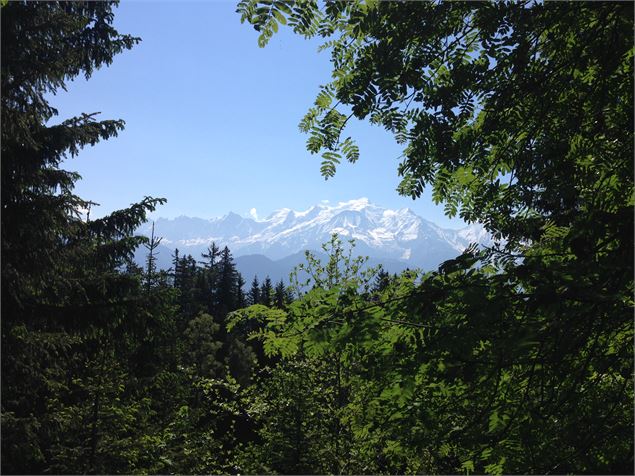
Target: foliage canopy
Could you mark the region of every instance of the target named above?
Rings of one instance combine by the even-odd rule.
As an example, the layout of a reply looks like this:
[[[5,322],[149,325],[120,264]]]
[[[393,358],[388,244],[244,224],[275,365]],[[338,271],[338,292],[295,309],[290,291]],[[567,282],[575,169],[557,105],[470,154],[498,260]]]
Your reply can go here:
[[[261,47],[285,24],[304,37],[322,36],[331,55],[333,74],[300,124],[311,152],[322,153],[324,177],[331,177],[342,157],[354,163],[362,154],[352,138],[343,136],[349,118],[367,119],[390,130],[404,147],[399,192],[417,198],[427,185],[449,214],[482,223],[501,241],[491,249],[470,248],[432,272],[408,271],[396,277],[370,267],[336,236],[324,246],[326,263],[307,251],[306,261],[292,276],[293,287],[254,278],[247,296],[229,249],[211,244],[200,267],[195,258],[175,251],[170,272],[156,270],[154,254],[161,239],[133,236],[136,229],[163,199],[148,198],[98,220],[90,219],[91,203],[72,194],[78,174],[61,169],[63,160],[122,131],[123,121],[98,121],[92,113],[51,124],[56,114],[46,97],[80,74],[87,76],[139,41],[112,28],[114,2],[15,2],[2,4],[2,471],[6,473],[581,473],[631,473],[633,468],[633,4],[513,2],[508,3],[243,0],[237,7],[243,18],[259,30]],[[149,252],[145,271],[131,262],[132,252],[143,243]]]
[[[331,52],[332,76],[300,123],[310,152],[322,154],[322,175],[329,179],[342,158],[355,163],[361,153],[345,131],[350,118],[365,119],[390,131],[404,148],[398,171],[402,178],[398,192],[416,198],[430,185],[435,201],[444,203],[447,214],[482,223],[501,243],[490,250],[470,249],[413,284],[385,317],[405,316],[388,334],[421,333],[420,340],[408,340],[405,358],[396,349],[384,368],[394,385],[395,416],[387,419],[406,433],[405,427],[420,420],[414,440],[398,440],[393,447],[405,457],[412,448],[432,452],[428,472],[616,472],[632,470],[633,280],[633,9],[632,3],[501,2],[303,2],[243,0],[237,11],[260,32],[259,43],[263,47],[282,24],[305,37],[325,37],[322,49]],[[302,324],[298,333],[314,344],[324,337],[314,327],[336,325],[325,317],[333,310],[345,317],[344,294],[335,291],[327,311]],[[350,335],[357,344],[380,350],[383,336],[358,331]],[[327,347],[336,350],[340,342],[334,335]],[[345,318],[338,332],[352,325]],[[308,295],[326,292],[317,288]]]

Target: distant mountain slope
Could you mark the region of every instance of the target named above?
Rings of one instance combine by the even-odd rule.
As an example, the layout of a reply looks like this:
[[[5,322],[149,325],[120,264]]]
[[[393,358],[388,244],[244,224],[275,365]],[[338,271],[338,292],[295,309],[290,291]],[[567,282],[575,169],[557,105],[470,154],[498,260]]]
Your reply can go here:
[[[354,239],[356,243],[356,254],[369,256],[373,262],[380,262],[393,273],[407,267],[429,269],[436,267],[444,260],[454,257],[473,242],[480,244],[491,244],[491,239],[481,225],[475,224],[459,230],[444,229],[420,217],[409,209],[391,210],[376,205],[364,198],[340,203],[334,206],[316,205],[304,211],[297,211],[287,208],[277,210],[264,220],[242,217],[234,213],[210,220],[182,216],[174,219],[158,219],[155,223],[155,233],[163,238],[160,255],[158,261],[161,267],[169,266],[169,253],[177,247],[181,254],[192,254],[196,259],[213,242],[220,246],[228,246],[236,259],[237,265],[246,280],[251,280],[256,273],[262,279],[268,273],[272,279],[286,278],[290,269],[304,259],[303,250],[318,250],[335,232],[344,239]],[[139,234],[149,234],[151,224],[146,224],[138,230]],[[142,259],[144,249],[137,252],[137,260]]]

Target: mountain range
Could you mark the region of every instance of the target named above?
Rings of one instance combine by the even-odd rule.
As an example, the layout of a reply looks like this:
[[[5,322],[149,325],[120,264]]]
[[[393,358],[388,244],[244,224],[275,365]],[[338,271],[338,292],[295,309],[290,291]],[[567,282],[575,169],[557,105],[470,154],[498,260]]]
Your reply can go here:
[[[355,239],[355,255],[369,255],[371,264],[381,264],[390,272],[398,272],[407,268],[433,269],[445,260],[456,256],[472,243],[491,245],[491,237],[481,225],[473,224],[457,230],[443,228],[419,216],[408,208],[394,210],[377,206],[364,197],[333,205],[319,204],[301,212],[284,207],[264,219],[247,218],[232,212],[222,217],[207,219],[182,216],[172,219],[160,218],[154,222],[156,236],[162,237],[158,258],[160,268],[169,269],[172,251],[178,247],[180,255],[189,254],[198,259],[213,241],[221,247],[228,246],[236,260],[237,267],[247,282],[257,273],[260,279],[267,275],[275,280],[286,279],[290,270],[296,265],[304,261],[304,250],[320,251],[322,243],[328,242],[332,234],[337,233],[342,239]],[[136,233],[149,236],[152,224],[146,222]],[[143,262],[145,249],[141,248],[135,257],[138,262]]]

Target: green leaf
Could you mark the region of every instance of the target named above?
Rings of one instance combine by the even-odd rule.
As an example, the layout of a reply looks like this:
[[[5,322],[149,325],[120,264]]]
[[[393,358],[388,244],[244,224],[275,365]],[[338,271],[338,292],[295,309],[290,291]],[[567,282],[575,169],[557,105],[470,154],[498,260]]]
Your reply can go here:
[[[274,9],[273,11],[273,15],[280,24],[284,25],[288,24],[287,23],[286,17],[277,10]]]
[[[498,410],[494,410],[490,415],[489,417],[488,432],[491,433],[495,431],[500,426],[501,420],[499,417]]]
[[[462,461],[461,467],[468,475],[472,472],[474,472],[475,466],[474,467],[474,462],[471,460],[467,460],[463,462]]]

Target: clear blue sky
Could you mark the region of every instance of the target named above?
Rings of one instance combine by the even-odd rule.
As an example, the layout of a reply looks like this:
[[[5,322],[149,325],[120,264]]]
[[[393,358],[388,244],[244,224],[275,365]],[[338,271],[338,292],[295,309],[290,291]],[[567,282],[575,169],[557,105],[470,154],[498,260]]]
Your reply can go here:
[[[433,205],[429,193],[415,201],[397,194],[397,164],[401,149],[387,131],[365,123],[355,122],[348,130],[359,142],[361,157],[357,164],[342,163],[335,177],[326,181],[319,174],[320,158],[309,154],[305,148],[306,136],[299,132],[297,124],[314,99],[319,86],[330,79],[329,54],[316,52],[319,41],[307,41],[283,27],[264,50],[257,46],[257,33],[247,24],[241,24],[233,2],[175,2],[123,1],[115,11],[115,26],[119,31],[141,37],[143,41],[133,49],[116,56],[111,66],[95,72],[89,81],[79,78],[50,100],[61,114],[53,123],[84,112],[100,112],[103,119],[120,118],[126,121],[126,129],[117,137],[87,149],[63,166],[83,175],[75,191],[82,197],[102,204],[91,216],[98,216],[129,205],[147,195],[169,199],[153,216],[157,217],[193,216],[209,218],[232,211],[247,216],[253,207],[261,217],[281,207],[304,209],[323,200],[334,202],[366,197],[376,204],[392,208],[409,207],[422,216],[443,226],[462,227],[461,220],[444,217],[442,207]]]

